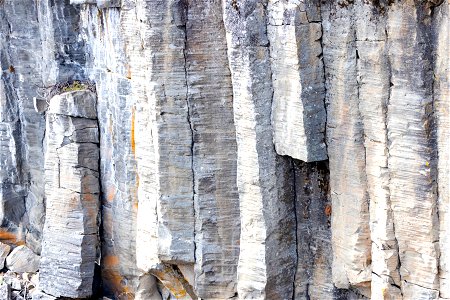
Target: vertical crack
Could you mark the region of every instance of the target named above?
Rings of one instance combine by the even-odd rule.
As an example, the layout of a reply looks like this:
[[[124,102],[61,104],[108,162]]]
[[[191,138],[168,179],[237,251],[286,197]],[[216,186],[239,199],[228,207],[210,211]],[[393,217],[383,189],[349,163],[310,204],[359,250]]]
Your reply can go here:
[[[385,129],[386,157],[387,155],[387,172],[388,178],[387,187],[389,191],[389,195],[388,202],[389,213],[391,214],[394,238],[397,255],[398,264],[397,268],[400,282],[399,283],[400,285],[399,290],[403,298],[403,291],[401,288],[402,276],[400,271],[401,265],[400,255],[399,250],[399,245],[396,234],[394,218],[394,213],[392,209],[391,200],[390,188],[391,184],[391,172],[389,167],[390,157],[390,149],[391,141],[389,138],[389,123],[388,119],[390,102],[392,93],[392,88],[394,85],[392,82],[392,65],[388,51],[387,50],[385,54],[387,58],[388,72],[389,72],[388,77],[389,83],[388,96],[385,104],[383,108],[384,115]],[[388,47],[389,38],[387,29],[385,29],[386,41],[386,46]]]
[[[188,20],[188,12],[189,4],[187,0],[184,0],[182,4],[183,4],[185,9],[184,11],[185,17],[183,26],[179,26],[184,32],[184,46],[183,50],[184,64],[184,71],[186,90],[186,95],[187,119],[191,134],[191,162],[192,184],[192,203],[194,219],[194,229],[193,238],[194,252],[193,254],[195,263],[196,259],[196,248],[195,231],[196,225],[195,227],[196,220],[195,213],[196,215],[195,206],[195,197],[196,193],[195,186],[194,158],[194,133],[193,124],[191,118],[191,110],[189,98],[189,82],[188,78],[189,74],[188,69],[187,48],[188,42],[187,26]]]
[[[292,173],[293,191],[294,211],[295,233],[295,247],[296,259],[294,276],[293,287],[292,300],[296,300],[296,285],[295,287],[297,274],[299,257],[298,250],[298,221],[297,212],[298,214],[297,205],[297,181],[295,164],[295,160],[292,158],[290,158],[290,161],[292,169],[291,175]],[[307,289],[307,293],[308,295],[308,291]]]

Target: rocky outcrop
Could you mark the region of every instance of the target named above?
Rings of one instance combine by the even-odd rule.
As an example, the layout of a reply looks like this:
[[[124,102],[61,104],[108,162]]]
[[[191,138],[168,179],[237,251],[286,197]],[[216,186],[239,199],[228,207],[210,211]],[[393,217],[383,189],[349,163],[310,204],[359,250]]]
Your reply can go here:
[[[13,249],[5,266],[11,269],[17,253],[27,251],[15,260],[21,263],[26,256],[40,262],[40,282],[32,293],[36,300],[58,296],[81,298],[93,295],[122,299],[450,299],[448,240],[449,221],[448,68],[448,1],[280,0],[121,0],[5,0],[0,3],[0,241]],[[1,287],[13,297],[25,295],[10,282]]]
[[[85,298],[93,294],[92,290],[95,264],[97,259],[99,199],[100,188],[99,181],[99,150],[98,146],[99,142],[96,105],[96,96],[93,92],[80,90],[61,94],[52,98],[47,112],[45,168],[46,184],[45,188],[46,202],[46,220],[43,233],[43,244],[41,256],[40,273],[41,288],[44,292],[57,297]]]

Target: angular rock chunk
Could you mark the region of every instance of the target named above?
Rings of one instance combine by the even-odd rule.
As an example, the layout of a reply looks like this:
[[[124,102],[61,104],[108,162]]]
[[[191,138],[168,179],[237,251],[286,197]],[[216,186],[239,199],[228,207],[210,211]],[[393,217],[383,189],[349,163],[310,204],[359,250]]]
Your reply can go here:
[[[45,292],[56,297],[85,298],[91,296],[98,241],[99,187],[98,164],[99,160],[98,133],[75,135],[76,131],[84,131],[88,128],[92,131],[98,130],[97,125],[91,119],[95,118],[96,97],[94,93],[88,91],[67,93],[54,97],[50,101],[50,108],[47,116],[45,176],[46,184],[46,213],[40,270],[40,288]],[[85,127],[81,126],[84,119]]]
[[[352,6],[342,8],[331,1],[321,6],[324,30],[323,41],[323,48],[326,77],[327,101],[327,139],[330,175],[330,189],[333,213],[331,223],[332,228],[333,264],[333,280],[337,288],[348,288],[352,284],[368,297],[370,293],[371,269],[371,245],[369,225],[369,208],[368,203],[363,126],[359,108],[357,77],[357,58],[355,30],[352,21]]]
[[[295,221],[293,186],[289,181],[292,177],[292,169],[288,158],[278,156],[273,146],[273,133],[270,119],[271,111],[272,87],[270,69],[268,40],[266,34],[266,13],[263,1],[243,1],[237,10],[229,1],[225,1],[224,19],[227,33],[228,53],[233,85],[233,101],[238,150],[238,187],[240,202],[241,228],[240,249],[238,268],[238,294],[240,299],[292,299],[294,275],[296,266]]]
[[[6,259],[6,267],[10,270],[14,272],[20,273],[29,272],[36,272],[39,268],[40,257],[34,253],[31,249],[23,245],[17,247],[10,253]]]
[[[8,245],[0,242],[0,269],[3,269],[5,265],[5,261],[7,257],[11,250],[11,247]]]
[[[70,0],[70,3],[73,4],[95,4],[100,8],[119,7],[121,6],[121,0]]]
[[[239,254],[240,223],[239,208],[239,198],[236,179],[237,157],[236,135],[233,117],[233,93],[229,68],[224,24],[222,18],[222,1],[189,1],[188,3],[188,12],[186,28],[187,41],[186,46],[186,58],[189,110],[193,133],[194,206],[196,219],[195,224],[196,257],[195,268],[195,292],[199,298],[209,299],[213,298],[224,299],[233,297],[236,293],[237,278],[236,273]]]
[[[269,1],[268,12],[268,35],[270,42],[270,52],[273,88],[274,89],[272,113],[272,122],[274,133],[274,142],[277,153],[281,155],[287,155],[303,161],[318,161],[327,159],[325,140],[325,130],[326,114],[324,101],[325,97],[324,68],[323,68],[321,39],[322,33],[321,24],[316,22],[309,23],[309,18],[305,2]]]
[[[391,66],[391,87],[389,104],[387,108],[387,124],[389,144],[389,160],[391,203],[395,227],[395,235],[398,242],[400,266],[401,285],[404,299],[437,299],[439,292],[439,224],[436,191],[436,161],[437,155],[432,137],[433,133],[432,123],[433,103],[432,89],[433,75],[432,67],[430,25],[423,24],[425,10],[422,5],[408,2],[396,2],[387,13],[388,56]]]
[[[11,298],[11,290],[9,285],[3,282],[3,283],[0,284],[0,300],[10,300]]]

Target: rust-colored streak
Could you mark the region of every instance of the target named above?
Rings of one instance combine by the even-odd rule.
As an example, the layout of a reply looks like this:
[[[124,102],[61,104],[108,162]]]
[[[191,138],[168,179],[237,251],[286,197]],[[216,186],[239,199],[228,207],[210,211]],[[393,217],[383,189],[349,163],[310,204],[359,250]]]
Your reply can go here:
[[[103,279],[106,285],[121,299],[133,299],[132,294],[129,287],[125,283],[124,279],[119,272],[119,262],[120,262],[118,257],[114,255],[107,255],[102,259],[103,269]]]
[[[9,232],[3,229],[0,229],[0,241],[10,245],[14,245],[18,246],[23,245],[25,244],[24,240],[18,236],[18,235],[11,232]]]
[[[135,109],[133,106],[132,110],[131,123],[131,147],[133,155],[135,155],[135,121]]]

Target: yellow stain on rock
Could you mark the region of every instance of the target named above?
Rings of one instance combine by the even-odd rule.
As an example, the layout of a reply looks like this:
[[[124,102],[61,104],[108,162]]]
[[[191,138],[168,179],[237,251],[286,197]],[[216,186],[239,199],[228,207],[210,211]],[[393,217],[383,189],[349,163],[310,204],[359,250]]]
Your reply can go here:
[[[135,142],[135,107],[132,108],[131,125],[131,149],[134,156],[135,156],[135,147],[136,149]]]

